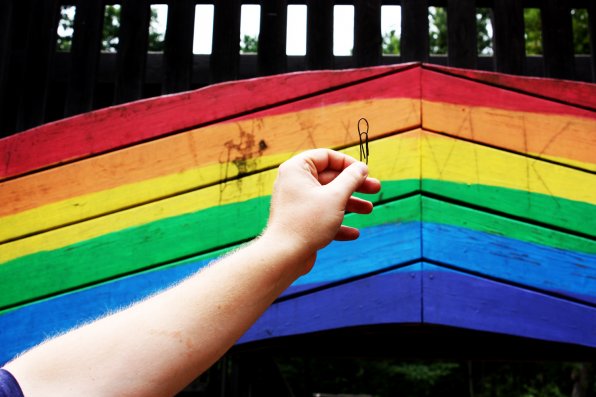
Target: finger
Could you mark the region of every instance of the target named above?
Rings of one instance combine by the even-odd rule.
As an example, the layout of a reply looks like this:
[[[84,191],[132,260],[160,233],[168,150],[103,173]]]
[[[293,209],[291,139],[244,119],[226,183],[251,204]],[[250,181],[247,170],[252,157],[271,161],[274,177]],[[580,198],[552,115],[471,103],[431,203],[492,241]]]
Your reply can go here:
[[[298,157],[303,159],[315,166],[317,172],[321,172],[325,170],[335,170],[341,172],[350,165],[358,161],[354,158],[343,153],[328,149],[313,149],[301,153]]]
[[[350,197],[346,206],[346,211],[354,213],[363,214],[368,214],[372,212],[373,208],[373,204],[369,201],[361,199],[357,197]]]
[[[371,177],[367,177],[367,179],[358,187],[357,191],[361,193],[370,194],[378,193],[381,188],[381,184],[379,180],[375,178]],[[319,173],[318,178],[319,182],[323,185],[327,184],[334,180],[340,173],[339,171],[331,170],[326,170]]]
[[[358,238],[360,234],[358,229],[352,227],[344,226],[346,225],[341,225],[334,239],[334,240],[339,241],[350,241],[354,240]]]
[[[352,194],[363,184],[367,177],[368,173],[368,167],[364,164],[360,162],[355,162],[346,168],[334,179],[326,186],[336,192],[344,201],[346,203]]]

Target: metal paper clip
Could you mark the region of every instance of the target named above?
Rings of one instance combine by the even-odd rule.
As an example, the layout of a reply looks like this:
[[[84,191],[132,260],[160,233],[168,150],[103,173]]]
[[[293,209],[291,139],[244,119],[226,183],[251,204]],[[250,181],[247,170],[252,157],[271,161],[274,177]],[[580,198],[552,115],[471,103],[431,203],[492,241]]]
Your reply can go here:
[[[358,122],[358,129],[360,144],[360,162],[364,161],[368,165],[369,152],[368,141],[368,137],[369,125],[367,119],[361,117]],[[361,130],[361,121],[365,121],[364,122],[366,126],[365,130]]]

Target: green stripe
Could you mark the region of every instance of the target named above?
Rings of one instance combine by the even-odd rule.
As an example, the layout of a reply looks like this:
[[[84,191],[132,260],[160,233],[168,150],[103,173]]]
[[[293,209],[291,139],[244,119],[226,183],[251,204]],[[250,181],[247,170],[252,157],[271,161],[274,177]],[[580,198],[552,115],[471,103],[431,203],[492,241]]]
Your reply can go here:
[[[224,247],[252,238],[259,234],[265,227],[269,209],[270,197],[266,196],[239,203],[214,207],[194,213],[177,216],[126,229],[74,244],[57,250],[40,252],[15,259],[0,265],[0,309],[49,295],[84,286],[177,260]],[[390,216],[382,209],[368,216],[366,222],[373,224],[381,224],[396,218]],[[391,188],[401,191],[405,190],[398,183]]]
[[[547,228],[537,226],[512,219],[457,205],[426,197],[423,200],[423,221],[427,222],[451,225],[536,244],[574,252],[582,252],[596,255],[596,241],[571,235]]]
[[[542,223],[596,237],[596,205],[542,194],[485,185],[464,184],[427,179],[423,179],[422,184],[422,191],[428,192],[493,210],[536,221]]]
[[[165,219],[112,233],[56,250],[36,253],[10,261],[0,266],[0,309],[67,290],[82,287],[168,263],[191,257],[240,242],[257,236],[265,225],[269,207],[269,197],[262,197],[240,203],[214,207],[198,212]],[[561,226],[560,220],[565,219],[569,228],[581,221],[587,222],[582,230],[588,230],[596,217],[593,205],[528,193],[490,187],[473,187],[438,181],[423,181],[424,190],[485,207]],[[514,221],[452,206],[440,208],[438,215],[425,214],[425,220],[446,223],[499,234],[522,240],[574,251],[594,252],[594,246],[579,238]],[[381,205],[369,216],[349,216],[345,222],[359,228],[406,220],[420,220],[420,206],[416,207],[414,197],[386,205]],[[375,196],[375,200],[390,200],[419,190],[419,180],[384,181],[382,193]],[[540,210],[526,209],[527,202],[535,203]]]

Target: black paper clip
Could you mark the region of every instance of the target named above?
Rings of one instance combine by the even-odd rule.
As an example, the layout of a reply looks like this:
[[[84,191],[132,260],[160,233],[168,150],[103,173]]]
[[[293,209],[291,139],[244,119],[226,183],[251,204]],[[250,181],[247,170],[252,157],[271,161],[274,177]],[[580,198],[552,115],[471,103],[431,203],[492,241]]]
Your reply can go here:
[[[360,144],[360,160],[362,163],[363,159],[367,165],[368,163],[369,153],[368,140],[368,136],[369,126],[368,122],[366,118],[360,118],[358,122],[358,129]],[[364,121],[366,127],[364,131],[361,130],[361,121]]]

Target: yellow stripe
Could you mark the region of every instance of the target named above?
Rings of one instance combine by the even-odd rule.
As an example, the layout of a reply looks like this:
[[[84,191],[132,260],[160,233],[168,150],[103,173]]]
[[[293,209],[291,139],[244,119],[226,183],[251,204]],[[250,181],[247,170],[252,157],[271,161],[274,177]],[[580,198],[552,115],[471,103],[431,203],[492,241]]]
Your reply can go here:
[[[228,162],[228,149],[226,145],[243,132],[253,134],[255,142],[264,141],[268,146],[264,153],[277,153],[269,156],[247,158],[245,171],[251,172],[277,165],[295,153],[314,147],[337,147],[355,143],[358,139],[357,126],[358,118],[364,115],[368,118],[371,128],[369,134],[371,138],[393,132],[395,128],[411,128],[420,124],[419,101],[408,99],[366,100],[285,114],[218,124],[204,128],[186,132],[178,136],[165,138],[185,141],[176,147],[183,149],[176,153],[166,153],[163,159],[149,159],[139,156],[144,162],[132,166],[145,170],[148,175],[159,175],[164,167],[177,172],[63,200],[0,218],[0,242],[73,223],[198,188],[238,175],[238,165]],[[44,185],[44,173],[34,174],[26,178],[37,178],[38,182],[29,184],[31,191],[10,191],[11,181],[0,185],[0,201],[9,202],[33,200],[35,196],[54,189],[64,189],[67,195],[79,178],[88,181],[111,180],[116,181],[125,178],[130,166],[120,169],[103,167],[102,156],[87,160],[95,165],[82,175],[79,169],[82,162],[63,167],[64,183],[59,186]],[[214,151],[222,163],[213,163],[189,168],[189,164],[201,164],[201,150]],[[160,140],[133,147],[122,151],[124,157],[126,152],[143,151],[146,145],[158,145],[164,140]],[[242,153],[232,150],[232,159]],[[184,165],[176,168],[177,163]]]
[[[594,175],[585,172],[523,156],[518,155],[456,139],[424,132],[421,141],[422,165],[422,174],[423,178],[470,184],[476,184],[501,187],[543,194],[551,196],[555,199],[559,197],[579,201],[596,204],[596,190],[593,186],[595,181]]]
[[[194,212],[214,206],[224,205],[248,200],[261,196],[270,195],[277,170],[273,169],[221,185],[216,185],[112,214],[0,245],[0,263],[40,251],[53,250],[116,231],[187,213]],[[378,141],[371,142],[370,147],[371,154],[370,169],[371,174],[381,179],[419,179],[420,173],[418,154],[419,146],[418,131],[397,135]],[[353,147],[344,151],[358,159],[359,147]],[[287,153],[279,156],[287,158],[292,154]]]

